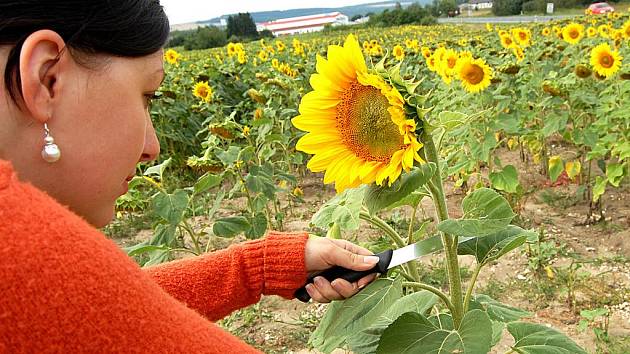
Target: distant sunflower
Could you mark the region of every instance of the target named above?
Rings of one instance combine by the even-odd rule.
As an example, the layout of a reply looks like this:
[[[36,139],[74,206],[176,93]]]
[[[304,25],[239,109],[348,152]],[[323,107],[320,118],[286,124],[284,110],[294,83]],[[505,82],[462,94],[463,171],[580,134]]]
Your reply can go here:
[[[405,56],[405,52],[402,46],[398,45],[396,45],[393,49],[393,54],[395,58],[399,61],[401,61],[403,60]]]
[[[518,46],[514,46],[512,49],[515,56],[517,58],[517,62],[521,63],[520,62],[524,59],[524,52],[522,48]]]
[[[427,66],[429,69],[430,70],[434,72],[437,71],[437,59],[434,53],[433,55],[431,55],[427,58],[426,59]]]
[[[422,56],[426,59],[428,59],[431,55],[431,51],[428,47],[424,46],[421,49]]]
[[[587,31],[586,32],[588,37],[591,38],[595,37],[596,36],[598,32],[597,31],[594,27],[588,27]]]
[[[459,58],[459,54],[455,50],[451,49],[446,49],[443,53],[441,61],[436,64],[438,64],[437,71],[440,75],[446,84],[450,84],[455,73],[456,66]]]
[[[260,50],[258,54],[258,58],[263,62],[266,62],[268,59],[268,52],[264,50]]]
[[[603,38],[609,38],[610,34],[610,26],[606,25],[607,24],[603,24],[599,26],[598,25],[597,29],[599,36]]]
[[[512,36],[519,45],[520,46],[524,48],[530,46],[531,42],[531,33],[528,29],[522,28],[515,28],[513,29],[512,30]]]
[[[180,57],[180,54],[174,50],[172,49],[170,49],[166,51],[164,55],[166,61],[170,64],[176,64]]]
[[[630,19],[623,24],[623,25],[621,29],[622,34],[625,39],[630,39]]]
[[[592,72],[587,66],[582,64],[577,64],[574,71],[576,75],[577,76],[584,79],[590,77],[592,73]]]
[[[232,57],[233,56],[237,54],[237,48],[235,44],[235,43],[230,42],[227,46],[227,52],[228,56]]]
[[[459,61],[456,71],[459,79],[460,79],[465,90],[472,93],[476,93],[485,89],[490,85],[490,81],[492,78],[492,69],[487,65],[483,59],[478,59],[464,58]]]
[[[621,65],[622,57],[618,52],[611,49],[608,43],[602,43],[595,47],[591,51],[591,55],[590,62],[594,69],[596,73],[607,78],[613,75],[620,69]]]
[[[563,28],[562,33],[562,38],[567,42],[571,44],[577,44],[584,36],[584,26],[580,24],[576,23],[571,23]]]
[[[508,34],[504,35],[501,35],[500,38],[501,44],[504,48],[508,49],[512,48],[515,44],[515,43],[512,37]]]
[[[545,27],[542,31],[542,35],[546,37],[548,37],[551,33],[551,29],[547,27]]]
[[[193,95],[201,99],[206,102],[208,102],[212,99],[213,93],[213,89],[209,86],[208,82],[204,81],[205,82],[200,82],[196,83],[193,89]]]
[[[408,170],[413,166],[414,161],[423,162],[417,152],[423,145],[417,141],[414,132],[416,127],[415,120],[406,118],[404,110],[404,100],[398,91],[389,85],[379,76],[369,73],[358,42],[353,35],[349,35],[343,46],[332,45],[328,47],[328,59],[317,56],[316,68],[318,72],[311,76],[310,83],[314,90],[303,97],[299,106],[299,115],[291,120],[294,126],[308,133],[299,140],[296,146],[298,150],[314,155],[306,166],[313,172],[325,171],[324,183],[335,183],[335,187],[338,192],[364,184],[375,182],[381,186],[387,179],[390,186],[401,174],[403,169]]]

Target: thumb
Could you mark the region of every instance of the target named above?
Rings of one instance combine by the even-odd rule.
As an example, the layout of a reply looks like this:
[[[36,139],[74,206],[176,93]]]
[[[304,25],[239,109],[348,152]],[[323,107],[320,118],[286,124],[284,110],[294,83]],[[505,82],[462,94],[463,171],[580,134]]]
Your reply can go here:
[[[341,247],[335,247],[329,255],[331,265],[341,266],[345,268],[359,271],[366,270],[372,268],[379,262],[379,258],[377,256],[369,255],[361,255],[347,250]]]

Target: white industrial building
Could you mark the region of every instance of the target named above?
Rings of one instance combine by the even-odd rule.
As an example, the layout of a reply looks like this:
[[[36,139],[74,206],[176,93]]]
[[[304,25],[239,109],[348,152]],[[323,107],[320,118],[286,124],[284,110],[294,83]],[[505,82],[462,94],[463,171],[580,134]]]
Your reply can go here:
[[[269,30],[276,36],[300,33],[314,32],[323,30],[326,25],[336,26],[349,24],[349,17],[338,12],[337,12],[323,14],[279,19],[258,24],[257,24],[258,31]]]
[[[493,4],[492,0],[470,0],[466,3],[464,3],[459,5],[460,11],[469,10],[491,9]]]

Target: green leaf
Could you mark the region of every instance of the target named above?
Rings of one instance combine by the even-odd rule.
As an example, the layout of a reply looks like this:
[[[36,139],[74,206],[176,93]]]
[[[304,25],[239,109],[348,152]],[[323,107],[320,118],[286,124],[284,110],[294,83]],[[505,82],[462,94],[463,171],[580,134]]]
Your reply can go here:
[[[492,321],[492,336],[491,347],[494,347],[501,339],[503,335],[503,332],[506,326],[505,323],[498,321]]]
[[[381,316],[368,328],[349,337],[347,341],[352,351],[357,354],[366,354],[375,352],[380,340],[383,331],[402,314],[410,311],[423,314],[433,307],[438,302],[438,297],[434,294],[428,291],[419,291],[403,297],[399,299]]]
[[[359,226],[359,214],[361,210],[365,192],[365,186],[353,189],[348,189],[339,194],[322,206],[318,212],[312,218],[312,224],[323,229],[328,229],[333,223],[337,223],[342,230],[356,230]]]
[[[441,347],[451,331],[441,329],[436,327],[424,316],[415,312],[407,312],[402,315],[395,321],[384,331],[377,349],[377,353],[382,353],[386,354],[393,353],[440,353],[439,349],[435,349]],[[463,346],[445,348],[446,352],[456,350],[463,350]]]
[[[606,185],[608,181],[607,178],[604,178],[600,176],[596,176],[595,183],[592,190],[593,196],[593,202],[597,202],[601,196],[605,193]]]
[[[251,226],[246,218],[241,216],[237,216],[235,217],[229,217],[223,218],[216,220],[213,226],[213,233],[218,236],[223,237],[233,237],[237,235],[242,232],[249,230]]]
[[[523,354],[584,354],[588,353],[568,337],[555,329],[543,325],[521,322],[512,322],[507,325],[508,330],[515,340],[515,344],[512,348],[517,352]]]
[[[509,306],[497,301],[485,294],[479,294],[474,297],[474,301],[481,309],[486,311],[492,320],[506,323],[513,322],[532,315],[532,313],[513,307]]]
[[[541,132],[546,137],[547,137],[565,128],[566,128],[567,121],[568,117],[565,115],[555,115],[545,119],[544,126]]]
[[[219,151],[216,155],[226,167],[227,166],[234,164],[238,159],[240,152],[240,148],[236,146],[230,146],[227,150],[223,151]]]
[[[182,221],[184,212],[188,205],[189,197],[185,190],[178,189],[173,194],[168,194],[160,192],[153,197],[153,205],[155,210],[158,215],[172,225],[177,225]]]
[[[222,176],[218,176],[207,172],[201,177],[197,180],[194,186],[194,194],[199,194],[204,192],[220,184],[222,180]]]
[[[245,233],[246,237],[250,239],[255,239],[259,238],[263,236],[267,230],[268,222],[266,215],[261,212],[257,212],[254,217],[248,218],[248,220],[251,226]]]
[[[140,255],[147,252],[161,250],[168,250],[169,248],[168,246],[164,245],[155,245],[145,244],[144,242],[124,249],[130,257]]]
[[[561,156],[552,156],[549,160],[549,167],[548,165],[550,180],[554,183],[560,175],[564,170],[564,166],[563,161],[560,157]]]
[[[392,304],[402,296],[402,281],[400,278],[393,281],[389,279],[379,279],[373,282],[357,294],[344,301],[333,301],[329,306],[317,329],[313,333],[308,342],[322,352],[328,353],[341,345],[348,337],[368,328],[383,314],[389,309]]]
[[[518,174],[516,168],[512,165],[506,165],[501,172],[493,172],[489,174],[489,178],[491,182],[493,188],[510,193],[517,193],[519,185]]]
[[[488,235],[499,231],[505,228],[515,216],[508,202],[494,190],[486,188],[480,188],[465,197],[462,203],[462,207],[464,214],[461,219],[448,219],[438,224],[438,229],[441,231],[451,235],[470,237],[479,237]]]
[[[430,193],[423,188],[422,187],[419,191],[415,191],[405,197],[394,203],[385,208],[384,210],[391,210],[403,206],[409,206],[413,208],[416,208],[422,200],[422,199],[426,197],[430,197]]]
[[[441,125],[448,131],[453,129],[463,124],[467,121],[468,116],[464,113],[448,111],[443,111],[438,114],[438,119]]]
[[[531,231],[523,230],[522,228],[512,225],[508,225],[505,229],[490,235],[484,237],[471,239],[458,245],[458,255],[471,255],[475,256],[478,263],[482,265],[492,261],[496,260],[511,251],[519,247],[527,241],[528,237],[534,237],[536,233]]]
[[[474,354],[488,353],[491,349],[492,333],[492,324],[487,314],[480,310],[473,310],[466,313],[458,330],[448,330],[437,327],[423,315],[413,312],[408,312],[402,315],[385,330],[376,353],[424,353],[449,354],[453,353]]]
[[[607,165],[606,170],[606,175],[609,182],[609,183],[615,187],[619,187],[620,182],[623,178],[624,170],[623,165],[619,163],[611,163]]]
[[[424,185],[435,173],[436,167],[434,163],[426,163],[417,168],[413,168],[410,172],[405,174],[390,186],[382,186],[372,185],[368,187],[365,196],[365,203],[368,210],[372,215],[381,210],[397,202],[406,197]]]
[[[172,161],[172,157],[159,164],[148,168],[144,173],[145,176],[150,176],[152,175],[160,177],[160,181],[163,181],[163,176],[165,169],[169,166]]]

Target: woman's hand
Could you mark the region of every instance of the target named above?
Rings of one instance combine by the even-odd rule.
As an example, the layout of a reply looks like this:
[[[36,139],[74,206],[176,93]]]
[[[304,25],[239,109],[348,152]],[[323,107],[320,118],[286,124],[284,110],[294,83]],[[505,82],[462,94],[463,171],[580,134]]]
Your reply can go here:
[[[350,269],[360,271],[371,269],[380,260],[373,253],[366,249],[344,240],[333,239],[321,237],[309,238],[306,244],[305,255],[306,270],[310,274],[324,270],[336,266],[341,266]],[[306,286],[306,290],[313,300],[322,303],[327,303],[333,300],[338,300],[348,298],[354,295],[362,288],[375,279],[376,274],[372,274],[362,278],[356,282],[351,283],[343,279],[336,279],[330,282],[323,277],[315,277],[313,283]]]

